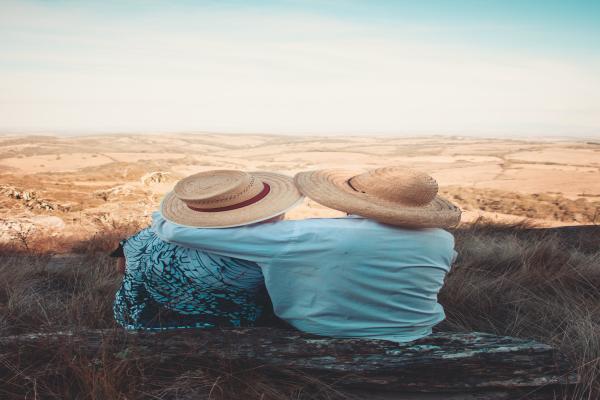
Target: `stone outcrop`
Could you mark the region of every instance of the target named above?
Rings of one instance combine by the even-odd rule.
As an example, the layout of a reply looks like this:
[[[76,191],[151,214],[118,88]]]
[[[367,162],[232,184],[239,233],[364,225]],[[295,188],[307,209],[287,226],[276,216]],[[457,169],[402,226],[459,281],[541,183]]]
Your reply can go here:
[[[12,186],[0,185],[0,194],[21,202],[26,208],[31,210],[60,211],[67,212],[71,210],[72,206],[71,204],[60,204],[50,200],[42,198],[37,191],[20,189]]]

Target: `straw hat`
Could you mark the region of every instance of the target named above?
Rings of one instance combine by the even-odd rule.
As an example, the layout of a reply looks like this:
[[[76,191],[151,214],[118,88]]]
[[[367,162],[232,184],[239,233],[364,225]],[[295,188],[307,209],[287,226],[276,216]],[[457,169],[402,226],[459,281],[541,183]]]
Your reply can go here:
[[[292,178],[281,174],[266,172],[247,172],[232,170],[213,170],[192,175],[181,180],[175,185],[174,190],[166,195],[161,204],[161,212],[165,219],[180,225],[192,227],[215,228],[225,228],[246,225],[266,220],[284,213],[298,204],[303,197],[294,185]]]
[[[437,182],[430,176],[424,173],[402,167],[385,167],[362,173],[354,171],[331,169],[302,172],[295,175],[295,183],[302,193],[317,202],[334,209],[369,218],[388,224],[414,228],[445,227],[456,226],[460,220],[461,210],[447,200],[437,196],[438,188]]]

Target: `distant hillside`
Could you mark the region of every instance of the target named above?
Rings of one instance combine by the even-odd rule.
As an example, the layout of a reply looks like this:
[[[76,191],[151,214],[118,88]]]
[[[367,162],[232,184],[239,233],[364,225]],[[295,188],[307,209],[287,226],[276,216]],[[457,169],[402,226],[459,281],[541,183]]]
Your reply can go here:
[[[173,187],[175,181],[189,174],[209,169],[272,170],[292,175],[301,170],[320,168],[366,169],[386,165],[401,165],[428,171],[438,180],[442,193],[464,209],[463,221],[472,221],[481,216],[499,221],[518,222],[524,219],[539,226],[600,223],[600,147],[592,143],[571,141],[535,141],[448,137],[397,138],[393,137],[298,137],[267,135],[229,135],[204,133],[171,135],[100,135],[73,137],[31,136],[0,136],[0,241],[12,237],[15,226],[31,227],[55,235],[92,235],[117,222],[147,223],[150,213],[156,209],[163,195]],[[289,213],[289,218],[337,216],[341,214],[307,200],[303,205]]]

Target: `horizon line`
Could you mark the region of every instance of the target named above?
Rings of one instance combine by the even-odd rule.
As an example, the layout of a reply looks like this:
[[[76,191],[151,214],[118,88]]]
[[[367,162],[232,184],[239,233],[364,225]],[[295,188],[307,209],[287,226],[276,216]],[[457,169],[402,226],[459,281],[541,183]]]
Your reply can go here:
[[[295,137],[316,137],[321,138],[326,137],[337,138],[341,137],[376,138],[420,138],[437,137],[461,139],[481,139],[545,141],[549,140],[566,141],[596,141],[600,138],[600,134],[596,135],[543,134],[545,135],[510,133],[499,134],[489,133],[466,133],[436,132],[332,132],[272,132],[250,131],[210,130],[162,130],[158,131],[148,130],[61,130],[10,130],[0,129],[0,136],[24,136],[73,137],[130,135],[128,136],[159,135],[217,135]]]

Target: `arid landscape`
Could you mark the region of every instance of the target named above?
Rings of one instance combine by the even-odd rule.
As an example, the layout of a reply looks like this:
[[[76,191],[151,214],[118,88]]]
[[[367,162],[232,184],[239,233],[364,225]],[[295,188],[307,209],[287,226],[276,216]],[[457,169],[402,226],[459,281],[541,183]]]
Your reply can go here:
[[[163,363],[155,357],[102,348],[91,357],[77,342],[91,329],[104,329],[109,343],[122,332],[112,317],[112,302],[122,279],[108,255],[118,241],[146,225],[163,196],[179,178],[195,172],[216,168],[276,171],[292,175],[300,170],[330,167],[360,169],[397,164],[427,171],[439,181],[440,191],[464,209],[462,225],[450,231],[455,235],[458,257],[439,297],[448,318],[435,329],[448,332],[484,332],[538,340],[560,350],[580,377],[578,385],[554,388],[542,382],[538,388],[523,392],[522,399],[594,399],[600,394],[599,277],[598,227],[577,225],[596,225],[600,220],[600,142],[490,139],[458,137],[381,138],[195,134],[165,135],[112,135],[94,136],[1,136],[0,143],[0,341],[0,377],[0,398],[15,399],[31,398],[150,399],[287,399],[344,400],[362,398],[341,389],[351,378],[333,385],[294,370],[272,370],[256,363],[233,364],[218,353],[199,364]],[[36,333],[71,332],[72,337],[49,346],[43,341],[30,346],[31,359],[10,340]],[[307,200],[287,217],[336,216],[340,213]],[[498,399],[511,397],[476,397]]]
[[[600,1],[251,1],[72,1],[0,0],[0,400],[600,400],[600,40]],[[362,172],[383,167],[411,168],[431,175],[437,183],[438,193],[463,211],[444,232],[400,231],[355,219],[357,229],[331,230],[340,220],[263,226],[267,243],[263,244],[262,229],[221,229],[223,250],[202,241],[199,253],[183,249],[190,232],[165,225],[164,234],[147,229],[162,201],[183,177],[210,170],[270,171],[293,177],[297,172],[333,168]],[[225,199],[206,199],[212,210],[252,215],[244,206],[264,200],[274,186],[255,194],[250,188]],[[344,213],[305,198],[284,216],[291,220],[345,217]],[[430,182],[421,189],[380,190],[395,196],[413,191],[417,200],[431,197]],[[425,333],[434,324],[431,335],[404,343],[371,338]],[[377,205],[344,208],[333,195],[336,207],[369,217]],[[348,188],[369,192],[360,179]],[[411,210],[410,215],[434,223],[433,219]]]
[[[440,183],[440,191],[463,209],[463,222],[470,222],[481,216],[491,220],[506,222],[527,221],[530,225],[547,226],[594,224],[600,221],[600,142],[488,139],[461,137],[297,137],[265,135],[206,134],[99,135],[74,137],[5,135],[0,137],[0,237],[5,241],[36,232],[64,237],[93,235],[117,223],[145,224],[165,193],[171,189],[175,181],[189,174],[210,169],[270,170],[292,175],[301,170],[324,168],[364,169],[387,165],[400,165],[428,171]],[[309,200],[290,213],[289,218],[340,215]]]

